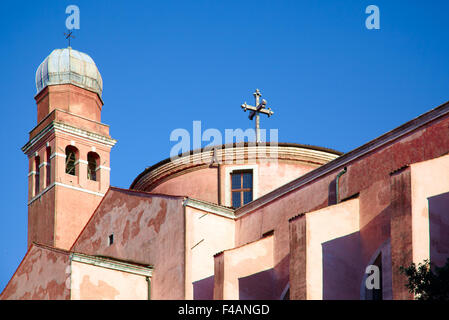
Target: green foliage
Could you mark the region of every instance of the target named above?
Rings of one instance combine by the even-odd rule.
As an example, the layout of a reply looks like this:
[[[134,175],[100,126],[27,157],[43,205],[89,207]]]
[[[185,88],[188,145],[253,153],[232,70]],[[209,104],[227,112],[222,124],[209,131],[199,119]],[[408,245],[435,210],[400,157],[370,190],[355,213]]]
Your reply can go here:
[[[413,293],[418,300],[441,301],[449,301],[449,258],[448,258],[445,265],[441,267],[436,266],[428,260],[424,260],[424,262],[417,265],[417,267],[414,262],[408,268],[400,267],[400,271],[408,277],[408,282],[406,286],[409,290],[409,292]]]

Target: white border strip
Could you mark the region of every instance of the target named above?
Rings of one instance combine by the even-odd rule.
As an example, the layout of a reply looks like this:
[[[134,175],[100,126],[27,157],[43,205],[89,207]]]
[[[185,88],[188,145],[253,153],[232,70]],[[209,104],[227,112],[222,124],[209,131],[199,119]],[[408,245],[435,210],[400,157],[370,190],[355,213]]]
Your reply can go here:
[[[39,169],[40,168],[47,165],[49,164],[47,162],[43,162],[39,165]]]
[[[56,153],[53,153],[50,157],[50,159],[55,158],[53,157],[57,156],[61,157],[66,158],[66,155],[65,154],[54,152]]]
[[[147,277],[152,277],[152,267],[145,267],[123,262],[101,257],[90,256],[78,253],[71,253],[71,260],[77,262],[95,266],[113,270],[134,274]]]
[[[74,164],[77,165],[78,163],[82,163],[87,165],[88,163],[88,161],[81,159],[77,159],[79,160],[76,160]]]
[[[103,197],[105,193],[101,193],[73,186],[57,182],[53,182],[52,184],[47,187],[37,195],[32,198],[28,203],[28,205],[32,204],[35,201],[45,193],[49,190],[56,185],[83,192]]]
[[[34,175],[38,172],[36,171],[31,171],[30,173],[29,171],[28,177],[32,175]]]
[[[218,206],[214,204],[209,204],[204,202],[200,200],[190,198],[186,198],[183,203],[183,206],[187,206],[204,211],[210,213],[233,219],[235,218],[234,213],[233,215],[234,210],[229,208],[223,208]]]
[[[52,122],[46,127],[37,135],[23,146],[22,149],[23,152],[26,153],[43,137],[49,132],[53,129],[57,132],[62,132],[79,138],[81,137],[86,139],[91,140],[105,144],[111,147],[115,145],[117,141],[114,139],[84,130],[65,124],[57,122]]]

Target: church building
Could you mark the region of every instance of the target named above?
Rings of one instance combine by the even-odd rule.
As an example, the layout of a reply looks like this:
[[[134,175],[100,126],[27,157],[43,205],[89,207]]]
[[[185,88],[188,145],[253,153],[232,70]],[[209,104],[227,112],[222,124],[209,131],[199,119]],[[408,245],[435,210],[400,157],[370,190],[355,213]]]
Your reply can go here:
[[[169,158],[144,169],[127,189],[110,186],[110,152],[116,141],[110,135],[108,125],[101,122],[103,80],[94,61],[86,54],[69,48],[53,50],[36,71],[37,121],[22,149],[28,160],[28,249],[21,263],[1,294],[0,299],[242,299],[307,299],[311,300],[332,299],[414,299],[405,286],[407,279],[398,268],[429,259],[437,265],[444,264],[449,253],[449,102],[438,106],[418,117],[347,153],[304,144],[284,143],[236,143],[189,151],[174,159]],[[372,265],[378,270],[379,284],[375,289],[366,285]]]

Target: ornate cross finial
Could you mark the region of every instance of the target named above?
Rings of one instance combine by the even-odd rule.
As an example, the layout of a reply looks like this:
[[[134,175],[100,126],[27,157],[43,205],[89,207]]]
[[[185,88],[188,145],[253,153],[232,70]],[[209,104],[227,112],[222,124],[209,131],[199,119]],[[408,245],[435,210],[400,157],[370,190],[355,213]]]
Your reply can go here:
[[[267,103],[263,98],[261,103],[259,103],[259,98],[262,96],[258,88],[256,91],[252,94],[255,98],[255,106],[248,105],[246,102],[240,106],[244,109],[245,113],[247,109],[248,110],[251,110],[249,117],[250,120],[253,120],[254,116],[256,119],[255,123],[256,137],[256,143],[260,142],[260,119],[259,114],[261,113],[265,114],[269,117],[275,113],[269,108],[267,109],[265,108]]]
[[[65,38],[68,40],[68,47],[71,47],[70,40],[72,38],[76,38],[74,37],[76,36],[72,35],[73,31],[68,31],[68,33],[64,33]]]

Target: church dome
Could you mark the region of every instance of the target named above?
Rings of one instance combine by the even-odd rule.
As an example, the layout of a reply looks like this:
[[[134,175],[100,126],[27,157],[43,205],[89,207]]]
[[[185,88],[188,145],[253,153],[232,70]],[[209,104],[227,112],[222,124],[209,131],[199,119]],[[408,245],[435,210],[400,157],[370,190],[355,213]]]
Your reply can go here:
[[[68,47],[63,49],[55,49],[50,54],[39,66],[36,72],[36,85],[37,93],[41,92],[47,85],[68,84],[72,84],[85,89],[95,92],[101,97],[103,87],[102,78],[93,59],[88,55]]]

